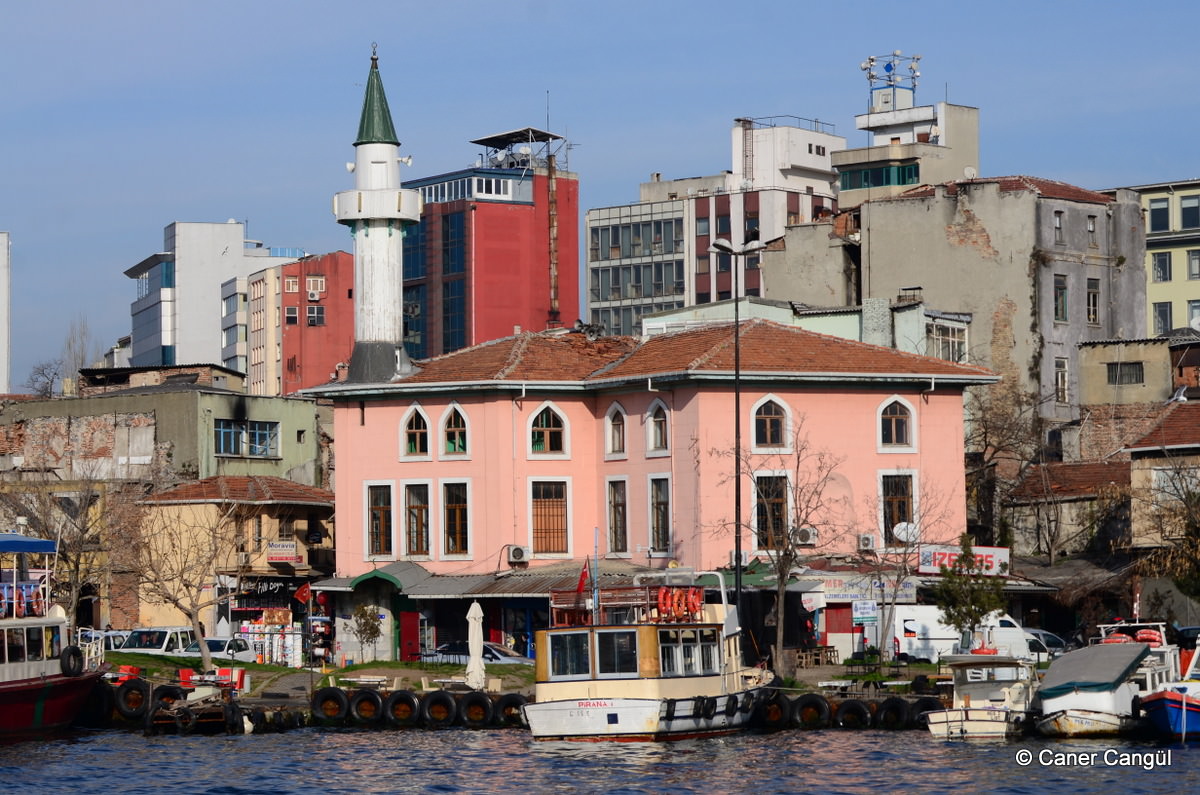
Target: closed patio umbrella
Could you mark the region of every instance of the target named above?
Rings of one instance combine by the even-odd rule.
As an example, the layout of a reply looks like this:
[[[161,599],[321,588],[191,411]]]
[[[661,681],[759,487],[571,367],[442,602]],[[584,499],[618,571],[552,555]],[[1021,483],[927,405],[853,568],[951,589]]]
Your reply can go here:
[[[468,624],[468,645],[469,657],[466,669],[466,684],[473,689],[481,690],[485,687],[486,675],[483,657],[483,610],[476,600],[469,609],[467,614]]]

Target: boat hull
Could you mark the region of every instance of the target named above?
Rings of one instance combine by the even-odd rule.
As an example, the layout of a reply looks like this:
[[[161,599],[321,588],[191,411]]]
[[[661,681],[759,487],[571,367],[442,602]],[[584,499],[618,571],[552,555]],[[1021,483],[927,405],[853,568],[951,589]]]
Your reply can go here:
[[[1200,739],[1200,698],[1175,692],[1161,691],[1141,698],[1141,707],[1147,721],[1157,733],[1165,737],[1191,740]]]
[[[1124,716],[1108,712],[1073,709],[1067,709],[1054,712],[1046,715],[1037,721],[1037,729],[1041,735],[1055,737],[1081,737],[1114,736],[1129,732],[1138,726],[1138,721],[1129,716]]]
[[[963,707],[925,713],[928,729],[935,738],[945,740],[1002,739],[1019,737],[1024,734],[1028,725],[1028,712],[1016,710],[975,707]]]
[[[568,699],[529,703],[524,706],[526,720],[534,740],[545,741],[619,741],[638,742],[669,741],[726,735],[746,729],[754,712],[752,707],[760,698],[757,690],[720,696],[670,700],[649,698],[606,698]]]
[[[79,715],[101,675],[102,671],[92,671],[79,676],[69,677],[61,674],[2,683],[0,687],[0,735],[30,734],[64,728],[71,725]]]

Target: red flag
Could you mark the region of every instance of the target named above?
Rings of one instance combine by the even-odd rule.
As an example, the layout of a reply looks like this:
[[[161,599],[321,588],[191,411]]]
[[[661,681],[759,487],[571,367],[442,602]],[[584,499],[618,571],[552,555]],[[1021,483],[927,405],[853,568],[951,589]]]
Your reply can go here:
[[[586,557],[584,563],[577,586],[577,593],[583,593],[587,584],[589,576],[589,565],[588,560]]]
[[[311,593],[311,588],[309,583],[306,583],[296,590],[293,598],[297,601],[304,603],[308,603]]]

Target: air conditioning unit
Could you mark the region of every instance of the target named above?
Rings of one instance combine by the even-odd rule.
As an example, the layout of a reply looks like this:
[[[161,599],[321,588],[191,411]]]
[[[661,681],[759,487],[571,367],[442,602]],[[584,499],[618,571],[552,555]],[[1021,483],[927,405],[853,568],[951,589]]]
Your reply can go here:
[[[522,563],[526,563],[532,558],[532,552],[531,548],[524,546],[517,546],[513,545],[508,547],[507,559],[509,564]]]
[[[858,549],[861,551],[870,551],[876,549],[876,538],[874,534],[862,534],[858,536]]]
[[[738,553],[734,551],[731,551],[730,556],[730,563],[731,567],[735,567],[744,568],[749,565],[752,559],[752,555],[749,551],[743,550]]]
[[[812,527],[802,527],[795,530],[794,538],[797,546],[815,546],[818,542],[819,538],[817,529]]]
[[[240,567],[245,567],[250,565],[251,555],[247,552],[239,552],[237,555],[237,565]]]
[[[315,302],[320,300],[321,296],[319,291],[314,290],[310,290],[308,293],[308,300],[311,302]]]

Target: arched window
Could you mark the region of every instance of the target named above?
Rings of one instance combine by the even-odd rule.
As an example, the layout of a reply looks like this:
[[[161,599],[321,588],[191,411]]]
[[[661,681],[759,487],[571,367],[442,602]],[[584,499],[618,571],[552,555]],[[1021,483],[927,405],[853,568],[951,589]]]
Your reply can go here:
[[[428,428],[427,422],[420,411],[413,411],[406,426],[405,454],[410,456],[421,455],[427,455],[429,451]]]
[[[465,418],[456,408],[447,416],[444,427],[445,445],[445,453],[458,455],[467,453],[467,430]]]
[[[755,446],[760,447],[771,447],[776,448],[785,446],[785,440],[786,414],[781,406],[772,400],[760,405],[755,413]]]
[[[535,453],[560,453],[564,451],[564,425],[560,416],[547,406],[535,418],[532,425],[531,440],[531,450]]]
[[[615,408],[609,413],[608,424],[608,439],[607,452],[610,454],[621,454],[625,453],[625,414],[619,409]]]
[[[664,406],[659,404],[650,413],[649,446],[650,451],[666,451],[669,447],[669,431],[667,414]]]
[[[884,408],[880,416],[880,441],[883,446],[898,447],[911,447],[911,430],[910,425],[911,413],[908,408],[898,401],[893,401]]]

